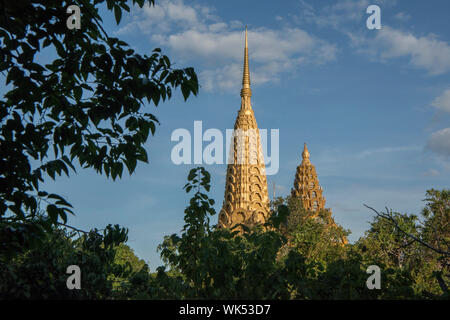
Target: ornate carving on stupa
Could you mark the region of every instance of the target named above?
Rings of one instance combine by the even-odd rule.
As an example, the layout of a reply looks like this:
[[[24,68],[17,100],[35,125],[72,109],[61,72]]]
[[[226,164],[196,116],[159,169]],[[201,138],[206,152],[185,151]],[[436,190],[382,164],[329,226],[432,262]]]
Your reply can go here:
[[[310,161],[309,157],[310,155],[305,142],[304,149],[302,153],[302,160],[301,164],[297,168],[294,183],[294,187],[291,191],[291,196],[301,198],[302,202],[304,208],[311,211],[319,211],[325,209],[325,199],[323,196],[323,190],[319,184],[319,183],[315,167]]]
[[[238,113],[234,127],[234,134],[230,148],[229,160],[227,168],[225,187],[225,197],[222,208],[219,215],[219,219],[218,223],[219,227],[229,228],[239,224],[243,224],[249,226],[264,223],[267,219],[270,213],[266,174],[259,132],[257,124],[251,104],[251,95],[247,36],[247,30],[245,30],[245,39],[244,62],[242,88],[240,93],[241,99],[241,107]]]
[[[319,183],[315,167],[309,160],[310,155],[305,142],[302,154],[302,162],[297,168],[294,183],[294,187],[291,191],[291,196],[301,199],[302,205],[304,208],[312,213],[310,217],[314,219],[319,219],[324,223],[327,228],[338,228],[338,226],[333,218],[331,209],[325,207],[326,202],[323,194],[323,190]],[[343,235],[332,240],[333,243],[340,245],[344,245],[348,243],[347,236]]]

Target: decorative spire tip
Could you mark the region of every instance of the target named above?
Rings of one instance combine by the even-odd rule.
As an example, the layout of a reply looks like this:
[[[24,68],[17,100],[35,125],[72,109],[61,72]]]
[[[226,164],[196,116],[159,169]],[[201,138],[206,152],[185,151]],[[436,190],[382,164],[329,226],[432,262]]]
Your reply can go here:
[[[247,29],[247,25],[245,28],[245,39],[244,56],[243,77],[241,93],[241,97],[247,96],[250,97],[251,95],[250,83],[249,62],[248,50]]]
[[[302,154],[303,159],[309,159],[309,157],[310,155],[308,150],[307,147],[306,143],[304,143],[304,148]]]

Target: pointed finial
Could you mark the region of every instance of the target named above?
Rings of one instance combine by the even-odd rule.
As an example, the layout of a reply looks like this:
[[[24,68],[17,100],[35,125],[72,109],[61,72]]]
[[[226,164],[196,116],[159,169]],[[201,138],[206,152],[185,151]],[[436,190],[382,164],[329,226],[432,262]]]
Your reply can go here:
[[[308,150],[307,147],[306,143],[304,143],[304,148],[302,153],[302,157],[305,161],[305,159],[309,159],[309,157],[310,155]]]
[[[242,97],[247,96],[251,96],[250,82],[249,63],[248,50],[247,29],[247,25],[245,28],[245,37],[244,58],[243,79],[242,83],[241,96]]]
[[[245,48],[248,48],[247,33],[247,24],[245,27]]]

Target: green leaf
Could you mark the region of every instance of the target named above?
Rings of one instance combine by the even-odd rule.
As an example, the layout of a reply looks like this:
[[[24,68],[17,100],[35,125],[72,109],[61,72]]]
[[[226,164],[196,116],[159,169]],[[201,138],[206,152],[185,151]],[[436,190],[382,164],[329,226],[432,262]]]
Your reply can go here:
[[[122,11],[120,7],[121,6],[116,5],[114,8],[115,19],[116,19],[117,24],[119,24],[122,16]]]
[[[79,86],[76,87],[75,86],[73,90],[74,92],[74,96],[75,100],[79,101],[81,98],[83,89]]]
[[[47,207],[47,212],[49,217],[53,223],[56,223],[58,219],[58,215],[59,211],[57,207],[53,204],[49,204]]]
[[[181,85],[181,90],[185,101],[186,101],[190,94],[190,90],[189,85],[185,82],[184,81]]]

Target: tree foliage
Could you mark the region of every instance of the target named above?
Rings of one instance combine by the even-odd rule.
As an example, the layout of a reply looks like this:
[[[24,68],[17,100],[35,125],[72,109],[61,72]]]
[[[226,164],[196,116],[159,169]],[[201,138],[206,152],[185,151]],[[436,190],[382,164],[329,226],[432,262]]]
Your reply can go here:
[[[71,204],[60,195],[49,193],[42,189],[42,181],[75,171],[77,165],[83,169],[90,168],[115,180],[122,175],[124,166],[132,175],[138,162],[149,162],[144,145],[159,123],[157,118],[147,109],[171,98],[176,88],[181,88],[184,99],[198,92],[197,76],[192,68],[178,69],[173,67],[169,58],[157,48],[148,54],[139,54],[123,41],[106,33],[99,12],[104,6],[115,14],[116,22],[120,22],[123,10],[130,11],[129,4],[138,6],[153,5],[155,1],[135,0],[31,0],[11,1],[1,0],[0,5],[0,71],[3,76],[6,91],[0,102],[0,266],[8,267],[6,287],[14,278],[20,288],[20,278],[40,263],[34,260],[43,255],[42,267],[49,267],[47,277],[61,277],[65,274],[64,265],[58,267],[45,256],[45,250],[62,255],[62,261],[66,261],[64,254],[68,249],[70,258],[77,255],[69,250],[72,245],[65,235],[55,231],[55,226],[66,225],[69,215],[74,213]],[[81,29],[68,30],[66,23],[68,16],[66,10],[69,5],[77,5],[81,11]],[[86,291],[85,297],[106,297],[111,295],[100,291]],[[97,238],[93,233],[86,241],[105,244],[110,240]],[[23,291],[24,297],[39,295],[24,284]],[[50,248],[50,238],[61,244],[61,248]],[[58,288],[40,296],[57,297]],[[116,230],[103,236],[116,236],[121,232]],[[99,263],[108,263],[100,254]],[[102,278],[106,272],[97,270]],[[101,289],[105,284],[98,284]]]
[[[0,219],[9,216],[12,220],[29,221],[38,214],[43,206],[50,223],[67,222],[67,215],[72,213],[71,205],[61,196],[45,192],[40,186],[47,176],[53,179],[58,175],[66,174],[75,169],[75,160],[83,168],[92,168],[114,179],[122,176],[124,166],[132,174],[138,161],[148,162],[148,156],[144,146],[150,134],[154,134],[158,119],[144,107],[146,103],[157,106],[160,102],[171,98],[174,89],[180,87],[185,99],[198,92],[198,81],[193,68],[174,69],[168,57],[157,48],[150,55],[137,53],[124,42],[107,34],[103,28],[99,10],[102,5],[113,11],[119,24],[122,10],[129,11],[128,3],[142,7],[146,4],[152,5],[154,1],[134,0],[72,0],[68,2],[59,0],[0,1],[0,71],[4,75],[8,90],[0,102]],[[82,29],[69,30],[66,25],[67,15],[66,10],[69,5],[78,5],[82,14]],[[55,59],[44,63],[52,54]]]
[[[59,195],[42,190],[42,182],[74,171],[77,166],[83,169],[90,168],[115,180],[122,175],[124,167],[132,174],[138,162],[148,162],[148,156],[144,146],[150,135],[154,134],[159,121],[148,109],[150,104],[156,106],[173,96],[174,90],[179,87],[184,98],[198,94],[197,76],[192,68],[178,69],[173,67],[169,58],[158,48],[147,54],[139,54],[123,41],[106,33],[99,11],[103,8],[113,12],[118,24],[121,19],[123,10],[130,11],[130,5],[142,6],[155,4],[153,0],[30,0],[12,1],[0,0],[0,72],[3,76],[5,92],[0,101],[0,238],[0,297],[48,298],[52,297],[103,298],[111,297],[113,279],[129,277],[136,272],[115,276],[112,269],[122,265],[113,261],[116,250],[122,250],[111,247],[124,241],[126,229],[107,227],[103,234],[93,230],[74,240],[66,231],[68,218],[73,212],[70,202]],[[83,291],[77,294],[70,293],[65,286],[65,269],[69,264],[81,265],[84,276]],[[68,29],[66,22],[69,16],[66,11],[69,5],[77,5],[81,11],[81,29]]]
[[[423,247],[408,238],[379,217],[375,217],[370,230],[354,246],[343,240],[350,233],[331,220],[330,211],[318,212],[309,212],[301,206],[301,201],[290,197],[275,201],[276,209],[265,226],[249,228],[242,226],[233,230],[220,229],[210,224],[209,219],[216,212],[210,207],[214,202],[207,196],[211,176],[202,168],[195,168],[190,173],[185,188],[187,192],[194,191],[194,195],[185,211],[185,225],[180,235],[167,236],[160,246],[161,256],[166,264],[145,280],[139,283],[141,297],[156,299],[406,299],[446,297],[445,292],[439,289],[436,279],[430,276],[424,280],[422,274],[417,273],[416,262],[422,266],[435,263],[436,259],[423,261]],[[369,290],[366,285],[367,267],[374,264],[381,267],[382,290]],[[407,231],[419,236],[415,216],[396,214],[399,222]],[[435,199],[430,199],[426,206],[434,206]],[[429,286],[436,290],[428,291]]]
[[[104,299],[113,297],[113,282],[111,278],[125,276],[127,270],[120,264],[115,261],[115,248],[127,240],[127,230],[116,225],[114,226],[109,225],[103,230],[94,229],[89,232],[77,232],[54,226],[50,232],[46,232],[40,242],[39,246],[28,246],[5,262],[3,254],[0,260],[0,299]],[[69,265],[78,265],[81,270],[81,290],[68,290],[66,283],[68,275],[66,271]]]
[[[446,222],[440,219],[440,214],[448,210],[445,200],[446,192],[428,191],[425,218],[421,227],[416,216],[391,212],[396,225],[381,216],[375,216],[369,230],[354,245],[342,240],[349,233],[331,219],[328,212],[309,212],[302,207],[300,201],[292,198],[278,199],[271,217],[265,225],[248,227],[242,225],[230,230],[218,228],[209,221],[215,213],[213,200],[209,198],[210,175],[203,167],[191,169],[184,190],[194,194],[184,212],[185,224],[180,234],[167,235],[159,247],[164,264],[152,273],[145,262],[136,257],[131,248],[125,245],[126,230],[108,227],[102,237],[97,231],[82,234],[77,238],[58,227],[46,235],[44,251],[32,246],[9,262],[0,260],[7,272],[2,275],[0,293],[2,297],[129,299],[425,299],[449,298],[445,287],[448,283],[448,267],[436,252],[412,239],[409,235],[432,242],[428,230],[437,228]],[[83,280],[82,290],[69,291],[65,286],[65,266],[82,260]],[[369,276],[366,271],[371,264],[381,268],[381,289],[369,290],[365,284]]]
[[[417,216],[397,213],[386,208],[386,212],[381,212],[369,207],[376,215],[370,229],[366,234],[364,238],[360,239],[356,245],[362,251],[364,256],[390,267],[399,269],[411,275],[414,280],[413,288],[418,296],[425,297],[430,297],[442,295],[449,298],[450,270],[450,246],[449,242],[450,230],[450,204],[449,189],[440,191],[432,189],[426,192],[426,204],[422,212],[422,222]]]

